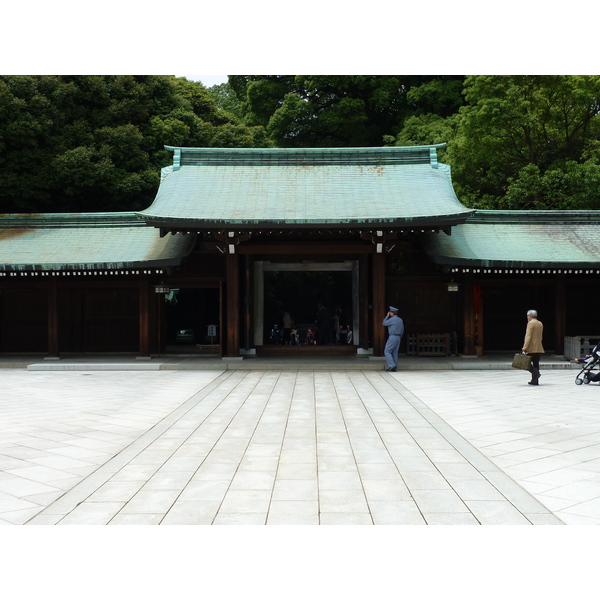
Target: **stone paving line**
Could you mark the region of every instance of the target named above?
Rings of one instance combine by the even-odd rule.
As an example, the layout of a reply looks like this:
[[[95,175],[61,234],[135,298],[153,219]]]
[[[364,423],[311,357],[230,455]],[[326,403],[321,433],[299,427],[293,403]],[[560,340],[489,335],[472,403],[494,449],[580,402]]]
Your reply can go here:
[[[22,524],[94,473],[149,430],[179,407],[184,401],[217,377],[220,373],[125,373],[29,373],[23,370],[5,369],[2,373],[2,393],[0,397],[0,524]]]
[[[497,374],[430,372],[389,374],[381,371],[246,371],[103,373],[44,373],[13,371],[3,381],[8,392],[0,404],[3,415],[0,448],[0,519],[6,523],[49,524],[493,524],[560,524],[564,522],[539,501],[538,490],[524,487],[518,472],[513,477],[489,447],[499,443],[494,437],[512,430],[514,424],[502,421],[493,428],[488,421],[506,404],[505,390],[490,394],[486,379]],[[523,373],[505,372],[505,385],[532,396],[544,388],[523,390]],[[569,373],[556,372],[556,379],[567,377],[575,388]],[[515,427],[522,424],[517,413]]]
[[[402,383],[451,427],[497,465],[508,476],[529,492],[566,524],[577,525],[600,525],[600,390],[598,384],[574,385],[576,372],[543,371],[539,386],[527,386],[528,373],[501,371],[490,373],[471,372],[454,373],[449,377],[441,373],[425,375],[412,372],[402,373]]]

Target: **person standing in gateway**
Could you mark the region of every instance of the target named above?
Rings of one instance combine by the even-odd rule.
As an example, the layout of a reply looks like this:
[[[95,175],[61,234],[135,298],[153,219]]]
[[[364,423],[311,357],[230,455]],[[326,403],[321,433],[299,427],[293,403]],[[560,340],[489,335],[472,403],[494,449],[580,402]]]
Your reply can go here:
[[[545,350],[542,345],[543,325],[537,318],[537,310],[528,310],[527,317],[528,322],[524,341],[522,351],[531,356],[531,365],[530,369],[531,375],[531,380],[528,384],[533,385],[537,385],[540,377],[540,359]]]
[[[388,367],[387,372],[396,372],[397,368],[399,347],[404,330],[403,320],[398,315],[398,309],[390,305],[387,315],[383,321],[383,325],[388,328],[388,339],[385,346],[384,353]]]

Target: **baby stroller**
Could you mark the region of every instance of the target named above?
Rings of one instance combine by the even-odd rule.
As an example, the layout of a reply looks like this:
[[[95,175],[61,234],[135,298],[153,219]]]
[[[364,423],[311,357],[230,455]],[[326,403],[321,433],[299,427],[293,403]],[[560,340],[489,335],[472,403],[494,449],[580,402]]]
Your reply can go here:
[[[296,346],[300,345],[299,334],[298,330],[296,329],[292,329],[291,332],[291,345],[295,345]]]
[[[592,351],[590,356],[586,357],[583,361],[583,367],[576,377],[575,381],[576,385],[587,384],[591,382],[600,382],[600,343],[598,343]]]

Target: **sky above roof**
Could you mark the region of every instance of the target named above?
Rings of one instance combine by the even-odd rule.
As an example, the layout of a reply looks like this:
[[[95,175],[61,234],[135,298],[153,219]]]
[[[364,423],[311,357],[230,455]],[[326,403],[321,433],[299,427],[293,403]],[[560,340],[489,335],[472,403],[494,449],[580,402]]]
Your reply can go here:
[[[500,12],[495,5],[484,6],[465,0],[448,5],[437,0],[429,12],[417,3],[402,6],[402,23],[427,23],[427,27],[402,27],[401,33],[396,32],[393,25],[382,26],[382,10],[340,11],[337,3],[307,3],[306,10],[268,0],[233,12],[235,17],[225,18],[221,4],[208,5],[182,0],[177,5],[176,13],[195,34],[177,32],[176,26],[168,27],[157,15],[165,14],[164,6],[154,3],[143,12],[135,2],[109,2],[84,28],[80,22],[81,14],[73,0],[36,4],[36,19],[31,18],[31,6],[26,3],[8,3],[4,9],[3,21],[10,24],[0,37],[0,51],[4,57],[2,74],[151,74],[206,72],[236,74],[260,73],[371,74],[510,74],[528,73],[575,74],[597,72],[596,19],[581,19],[580,15],[589,13],[589,3],[578,0],[570,3],[568,11],[541,11],[535,2],[510,2]],[[268,35],[256,35],[265,27],[265,14],[273,21]],[[520,44],[506,44],[507,32]],[[323,38],[334,52],[323,52]],[[560,39],[561,43],[549,44],[551,39]],[[109,37],[119,43],[106,43]],[[408,51],[398,53],[399,45]]]

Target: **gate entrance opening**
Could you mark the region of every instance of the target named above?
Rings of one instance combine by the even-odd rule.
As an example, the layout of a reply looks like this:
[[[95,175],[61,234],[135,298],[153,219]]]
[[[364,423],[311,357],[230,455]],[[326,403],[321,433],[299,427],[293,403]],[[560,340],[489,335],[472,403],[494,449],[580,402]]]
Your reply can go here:
[[[351,344],[357,346],[359,337],[358,312],[358,261],[322,262],[289,262],[279,263],[263,261],[256,261],[255,267],[254,343],[258,346],[270,344],[270,332],[276,322],[282,328],[282,317],[284,310],[289,309],[297,330],[300,344],[304,344],[306,332],[309,327],[314,329],[319,303],[325,305],[333,312],[339,311],[341,324],[344,330],[340,340],[334,334],[331,339],[332,344],[338,341],[346,343],[348,331],[352,331]]]

